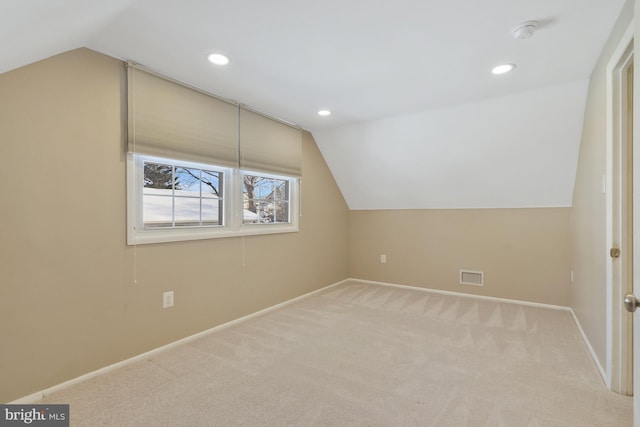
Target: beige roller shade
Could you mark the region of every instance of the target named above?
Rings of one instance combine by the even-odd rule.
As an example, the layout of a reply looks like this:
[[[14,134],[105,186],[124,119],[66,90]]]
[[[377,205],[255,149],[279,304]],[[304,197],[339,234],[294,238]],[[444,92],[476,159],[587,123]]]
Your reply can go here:
[[[301,176],[301,142],[302,134],[300,130],[246,109],[240,108],[240,165],[243,169],[284,175]]]
[[[128,152],[233,167],[237,166],[238,148],[238,107],[214,97],[128,64]]]

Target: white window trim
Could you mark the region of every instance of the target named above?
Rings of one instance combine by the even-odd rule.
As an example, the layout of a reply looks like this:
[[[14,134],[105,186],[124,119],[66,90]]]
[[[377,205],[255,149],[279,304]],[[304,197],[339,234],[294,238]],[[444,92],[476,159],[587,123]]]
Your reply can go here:
[[[299,204],[300,198],[299,191],[299,179],[291,177],[254,172],[197,163],[139,155],[127,153],[127,245],[147,244],[234,237],[295,232],[299,231]],[[209,169],[213,168],[224,173],[223,188],[224,212],[223,225],[176,228],[163,228],[145,229],[143,222],[143,193],[144,169],[143,164],[145,160],[189,166],[204,169]],[[289,216],[290,222],[281,224],[243,224],[242,214],[244,209],[242,194],[243,190],[241,178],[241,173],[244,173],[289,180],[290,186],[289,207],[290,211]]]

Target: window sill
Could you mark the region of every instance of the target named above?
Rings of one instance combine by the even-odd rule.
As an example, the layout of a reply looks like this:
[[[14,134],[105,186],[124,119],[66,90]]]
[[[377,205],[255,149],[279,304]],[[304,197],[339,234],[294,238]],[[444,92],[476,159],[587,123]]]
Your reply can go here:
[[[272,234],[290,233],[299,232],[298,225],[288,224],[261,224],[243,226],[240,230],[218,229],[204,229],[201,227],[197,227],[185,229],[157,230],[159,229],[138,231],[130,229],[128,233],[127,240],[128,245],[134,245],[153,244],[174,242],[238,237]]]

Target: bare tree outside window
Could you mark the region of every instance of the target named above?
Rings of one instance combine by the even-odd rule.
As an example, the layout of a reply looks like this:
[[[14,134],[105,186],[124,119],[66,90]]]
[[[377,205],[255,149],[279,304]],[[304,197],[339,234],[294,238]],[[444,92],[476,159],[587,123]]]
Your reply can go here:
[[[243,178],[243,188],[244,208],[249,211],[256,214],[256,218],[249,221],[245,219],[243,223],[257,223],[266,224],[289,223],[289,180],[274,178],[263,176],[245,174]]]

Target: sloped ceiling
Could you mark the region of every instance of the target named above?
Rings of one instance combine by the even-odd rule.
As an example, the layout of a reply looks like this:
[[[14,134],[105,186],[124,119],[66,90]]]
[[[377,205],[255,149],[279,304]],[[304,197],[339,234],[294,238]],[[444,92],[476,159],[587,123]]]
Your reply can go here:
[[[570,206],[575,175],[588,80],[580,80],[575,82],[453,107],[431,110],[337,128],[316,131],[316,136],[351,209],[467,208],[548,207]]]
[[[351,209],[570,206],[589,76],[625,0],[459,0],[437,1],[326,0],[320,3],[297,0],[108,0],[3,0],[0,4],[0,73],[74,48],[87,47],[123,59],[135,61],[156,71],[306,128],[313,133]],[[511,37],[511,29],[525,20],[537,20],[540,28],[532,38],[518,41]],[[222,51],[232,62],[222,69],[207,62],[207,54]],[[495,65],[507,62],[517,64],[515,72],[499,77],[488,72]],[[325,108],[334,112],[330,117],[318,117],[316,111]]]

